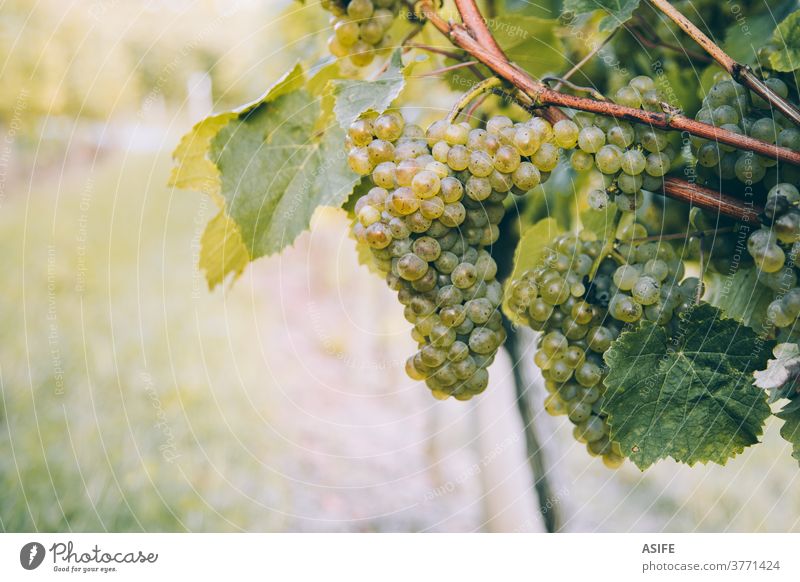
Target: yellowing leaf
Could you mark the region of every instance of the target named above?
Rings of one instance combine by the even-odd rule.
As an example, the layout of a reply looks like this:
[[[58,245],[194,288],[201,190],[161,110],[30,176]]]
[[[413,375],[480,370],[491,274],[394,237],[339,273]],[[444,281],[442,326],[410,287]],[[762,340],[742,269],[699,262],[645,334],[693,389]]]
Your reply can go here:
[[[206,194],[214,198],[215,202],[221,205],[222,201],[219,196],[220,176],[218,168],[207,156],[208,151],[211,141],[228,122],[236,117],[236,113],[230,112],[209,117],[196,124],[189,133],[184,136],[173,153],[175,165],[172,169],[168,185],[179,188],[193,190]]]
[[[324,116],[320,96],[305,88],[305,77],[301,65],[295,65],[258,99],[233,111],[212,116],[196,125],[182,140],[174,154],[176,164],[169,182],[176,187],[196,189],[212,196],[223,209],[209,224],[204,234],[200,264],[212,288],[232,273],[237,278],[249,261],[279,251],[294,241],[299,234],[309,226],[312,214],[319,205],[339,206],[346,200],[358,178],[348,167],[342,151],[344,133],[338,126],[326,127],[321,122]],[[319,91],[320,80],[308,86]],[[332,68],[319,73],[324,77],[331,74]]]
[[[204,271],[210,289],[223,282],[228,274],[233,274],[232,281],[238,278],[250,261],[250,256],[242,240],[238,225],[221,210],[207,225],[201,239],[201,252],[198,266]]]

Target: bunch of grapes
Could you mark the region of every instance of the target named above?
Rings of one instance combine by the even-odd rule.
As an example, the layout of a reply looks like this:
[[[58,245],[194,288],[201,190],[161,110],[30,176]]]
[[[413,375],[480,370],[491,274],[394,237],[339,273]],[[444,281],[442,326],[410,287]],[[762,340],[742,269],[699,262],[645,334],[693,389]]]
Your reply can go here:
[[[777,111],[772,111],[770,104],[733,81],[724,73],[719,73],[713,86],[704,98],[702,107],[696,115],[696,120],[739,134],[746,135],[770,143],[796,150],[800,149],[800,130]],[[778,165],[777,160],[748,152],[737,150],[733,147],[694,136],[691,140],[693,152],[697,161],[698,175],[706,181],[718,186],[720,181],[735,179],[749,186],[763,182],[769,187],[780,181],[796,181],[800,176],[794,167]],[[789,86],[777,77],[770,77],[764,81],[775,93],[784,98],[789,97]]]
[[[386,33],[393,23],[402,3],[401,0],[321,0],[322,7],[332,13],[333,34],[328,41],[329,52],[333,55],[340,58],[348,57],[355,66],[362,67],[369,65],[374,59],[376,48],[380,47],[384,41]]]
[[[580,235],[564,234],[553,240],[540,264],[511,283],[507,292],[508,306],[519,320],[542,333],[534,360],[544,375],[549,394],[544,407],[552,414],[566,414],[575,425],[574,436],[580,442],[585,442],[591,455],[602,455],[606,465],[613,468],[623,461],[617,444],[609,441],[606,418],[602,411],[604,370],[602,357],[625,325],[633,324],[643,318],[664,326],[675,326],[676,316],[693,305],[697,292],[698,279],[688,278],[682,282],[685,268],[670,244],[655,242],[635,243],[645,230],[641,224],[633,223],[623,229],[613,254],[590,232],[584,231]]]
[[[508,304],[519,319],[542,333],[534,360],[544,376],[548,395],[545,402],[547,412],[554,415],[566,414],[575,427],[573,431],[576,440],[586,444],[588,452],[594,456],[601,455],[607,467],[615,468],[622,464],[623,458],[618,445],[610,441],[606,415],[601,411],[604,389],[602,381],[605,373],[602,356],[620,332],[622,326],[610,316],[602,301],[585,287],[592,266],[603,250],[600,241],[568,234],[557,237],[552,243],[550,251],[538,266],[511,283],[508,290]],[[606,261],[602,261],[603,270],[607,272]]]
[[[347,136],[348,164],[358,174],[370,177],[374,187],[356,202],[354,236],[370,248],[375,267],[385,274],[388,285],[397,292],[407,320],[414,324],[412,335],[419,345],[419,351],[406,362],[407,373],[414,379],[424,380],[437,398],[452,396],[463,401],[483,391],[488,385],[488,368],[506,337],[501,315],[502,287],[496,279],[497,266],[487,249],[499,239],[499,224],[505,213],[503,202],[511,192],[523,195],[546,179],[558,160],[558,149],[549,142],[553,130],[547,122],[537,117],[522,125],[503,117],[490,118],[485,129],[473,128],[467,123],[434,122],[426,132],[416,125],[406,125],[401,115],[391,113],[372,118],[365,117],[353,123]],[[546,155],[531,161],[521,153],[516,141],[525,144],[535,143]]]
[[[776,299],[768,306],[767,317],[777,328],[789,328],[794,326],[800,314],[800,290],[797,286],[797,258],[800,251],[800,192],[794,185],[783,183],[775,185],[768,193],[765,208],[766,219],[770,224],[750,234],[748,241],[748,251],[753,258],[759,271],[759,280],[776,292]]]

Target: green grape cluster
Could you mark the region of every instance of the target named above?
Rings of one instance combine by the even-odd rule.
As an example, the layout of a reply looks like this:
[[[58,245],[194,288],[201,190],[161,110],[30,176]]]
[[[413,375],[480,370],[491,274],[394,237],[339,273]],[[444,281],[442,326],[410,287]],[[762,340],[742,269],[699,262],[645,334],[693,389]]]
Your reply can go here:
[[[618,445],[610,441],[606,416],[601,410],[605,388],[602,382],[605,372],[602,356],[621,331],[621,324],[608,314],[608,310],[594,293],[589,293],[585,285],[593,265],[602,252],[602,243],[589,237],[564,234],[552,241],[549,251],[538,266],[512,281],[507,291],[508,306],[521,321],[542,332],[534,361],[542,371],[548,395],[545,401],[545,410],[552,415],[566,415],[575,426],[573,433],[577,441],[585,443],[588,451],[593,456],[602,456],[607,467],[614,468],[620,466],[624,459]],[[605,273],[614,262],[607,259],[600,263]]]
[[[354,236],[371,249],[374,266],[385,274],[388,286],[397,292],[407,320],[414,325],[412,333],[420,348],[405,364],[411,378],[425,381],[435,397],[467,400],[488,386],[488,368],[506,337],[501,314],[502,287],[496,279],[497,265],[488,250],[500,237],[499,224],[506,212],[503,203],[510,193],[524,194],[548,177],[539,167],[552,169],[558,160],[545,159],[538,167],[523,157],[512,139],[523,132],[529,140],[547,141],[543,132],[553,130],[542,120],[516,125],[506,117],[494,117],[487,122],[486,129],[473,128],[467,123],[434,122],[425,132],[417,125],[407,125],[398,113],[362,118],[352,124],[347,134],[348,163],[355,172],[370,179],[375,186],[355,204]]]
[[[670,244],[662,242],[629,242],[641,238],[644,227],[636,222],[622,229],[615,249],[609,249],[590,232],[584,231],[580,235],[564,234],[552,241],[539,265],[510,283],[507,293],[507,305],[517,318],[542,334],[534,361],[541,368],[549,394],[544,407],[552,414],[566,414],[575,425],[574,434],[578,441],[586,443],[591,455],[602,455],[606,465],[613,468],[623,461],[618,447],[608,439],[608,428],[602,409],[604,368],[602,356],[625,326],[646,318],[663,326],[676,326],[676,316],[693,305],[697,292],[698,279],[684,279],[684,265]]]
[[[703,105],[696,115],[697,120],[737,134],[746,135],[765,142],[800,151],[800,130],[777,111],[773,111],[769,103],[735,82],[726,73],[718,73],[714,84],[703,99]],[[721,180],[736,180],[749,186],[764,182],[767,188],[781,181],[796,182],[800,177],[796,168],[788,165],[781,165],[774,159],[739,150],[731,146],[695,136],[691,138],[692,150],[697,162],[697,173],[704,181],[718,185]],[[777,77],[770,77],[764,81],[775,93],[784,98],[789,97],[789,86]]]
[[[384,43],[387,32],[392,25],[402,4],[401,0],[321,0],[322,7],[332,13],[331,19],[334,31],[328,40],[328,47],[331,54],[339,58],[348,58],[355,66],[362,67],[369,65],[373,60],[377,49]]]
[[[623,243],[618,245],[617,253],[627,261],[621,265],[604,261],[593,281],[594,292],[604,303],[607,298],[609,314],[618,321],[632,325],[642,319],[664,326],[672,326],[676,320],[675,316],[689,309],[696,300],[700,283],[697,278],[691,277],[684,279],[685,271],[683,260],[675,251],[672,245],[661,242],[650,241],[637,244]],[[642,224],[633,224],[631,230],[633,238],[643,238],[647,233]],[[612,267],[613,271],[605,272]]]
[[[639,124],[633,124],[610,117],[585,113],[577,113],[572,120],[558,121],[554,127],[556,143],[565,150],[574,150],[570,158],[571,166],[577,171],[585,171],[595,168],[604,176],[605,189],[592,191],[588,202],[593,209],[604,209],[611,200],[610,195],[615,195],[615,200],[622,211],[632,211],[642,204],[644,190],[660,190],[664,176],[668,173],[677,154],[675,148],[670,144],[667,132]],[[617,104],[637,109],[660,111],[661,98],[653,80],[645,76],[637,76],[617,91],[613,99]]]
[[[778,328],[793,328],[800,314],[800,290],[797,286],[797,259],[800,252],[800,192],[793,184],[781,183],[773,187],[768,193],[765,208],[765,217],[769,224],[751,233],[748,239],[747,248],[759,271],[759,280],[776,292],[776,299],[768,306],[767,317]]]
[[[767,275],[777,273],[783,270],[786,264],[787,250],[800,240],[800,193],[796,187],[787,183],[781,183],[773,187],[768,193],[765,208],[766,219],[770,224],[754,231],[749,235],[747,244],[748,252],[752,256],[759,271]],[[763,281],[769,286],[773,286],[768,277]]]

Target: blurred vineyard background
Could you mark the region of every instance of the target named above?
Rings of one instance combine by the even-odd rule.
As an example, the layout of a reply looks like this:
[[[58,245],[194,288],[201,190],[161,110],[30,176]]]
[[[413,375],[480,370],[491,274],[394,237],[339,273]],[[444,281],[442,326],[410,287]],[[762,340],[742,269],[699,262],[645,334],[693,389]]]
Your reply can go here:
[[[313,229],[284,254],[258,262],[235,286],[210,293],[197,266],[199,237],[213,210],[207,198],[166,188],[171,151],[181,134],[205,114],[253,99],[295,60],[306,58],[325,41],[327,20],[311,0],[305,6],[286,0],[121,2],[114,0],[0,1],[0,254],[3,278],[0,310],[0,531],[541,531],[506,357],[495,362],[491,390],[471,403],[438,402],[403,374],[402,363],[413,348],[401,310],[382,282],[358,265],[343,213],[319,212]],[[540,389],[534,384],[535,417],[555,489],[550,504],[563,514],[567,531],[800,531],[800,482],[796,466],[773,421],[763,441],[725,467],[682,467],[666,461],[643,475],[631,465],[610,473],[571,438],[569,421],[543,414]]]

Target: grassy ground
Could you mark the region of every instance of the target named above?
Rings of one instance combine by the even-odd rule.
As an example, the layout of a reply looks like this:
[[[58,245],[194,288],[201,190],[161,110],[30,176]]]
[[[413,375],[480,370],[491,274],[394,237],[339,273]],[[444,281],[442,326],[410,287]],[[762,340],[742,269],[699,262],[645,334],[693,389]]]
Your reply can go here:
[[[166,189],[167,154],[113,156],[95,164],[69,164],[65,171],[36,176],[31,184],[15,184],[0,209],[0,268],[4,298],[0,302],[0,530],[221,531],[414,531],[535,530],[541,527],[531,504],[530,484],[504,364],[493,370],[493,389],[476,403],[437,403],[402,373],[403,358],[413,349],[400,309],[380,282],[358,265],[342,219],[331,213],[320,214],[313,230],[280,256],[260,261],[234,288],[209,293],[195,268],[198,238],[212,209],[198,196]],[[764,442],[724,467],[679,467],[666,461],[643,475],[632,466],[610,473],[572,441],[567,420],[537,417],[551,466],[556,499],[569,531],[800,531],[800,485],[797,468],[772,421]]]
[[[218,393],[216,388],[234,390],[258,378],[258,370],[238,368],[224,331],[227,319],[220,304],[247,323],[247,306],[206,293],[192,267],[192,238],[204,223],[202,200],[186,194],[173,195],[164,187],[167,157],[114,158],[17,187],[3,209],[0,229],[4,298],[0,305],[2,406],[0,473],[0,523],[5,530],[140,530],[280,528],[280,517],[265,507],[281,504],[282,489],[268,486],[277,479],[254,458],[233,459],[224,446],[235,433],[223,420],[235,415],[238,430],[251,430],[252,446],[268,451],[275,445],[257,426],[268,411],[269,389],[252,392],[253,404],[242,410],[242,400]],[[233,502],[220,492],[237,481],[262,482],[264,491],[257,494],[264,511]],[[241,496],[254,494],[241,485]]]

